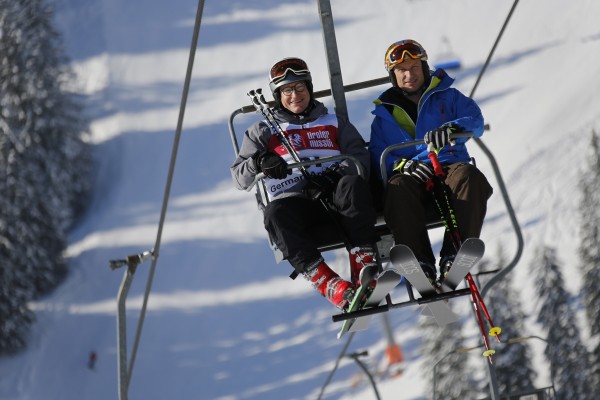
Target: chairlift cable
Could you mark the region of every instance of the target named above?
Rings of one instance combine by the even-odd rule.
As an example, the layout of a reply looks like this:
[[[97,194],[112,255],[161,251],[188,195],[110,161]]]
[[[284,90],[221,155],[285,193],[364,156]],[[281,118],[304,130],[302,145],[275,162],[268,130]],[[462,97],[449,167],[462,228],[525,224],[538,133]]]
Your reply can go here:
[[[483,75],[487,69],[498,44],[517,5],[519,0],[515,0],[512,6],[496,39],[480,72],[474,85],[469,96],[470,98],[474,98],[473,97],[481,79]]]
[[[520,259],[523,251],[524,241],[522,233],[513,208],[503,179],[498,165],[492,153],[485,145],[480,138],[474,138],[475,141],[486,155],[490,162],[505,203],[509,216],[517,237],[517,251],[512,261],[505,267],[488,281],[481,291],[482,297],[485,297],[486,292],[514,268]],[[487,69],[494,53],[519,1],[515,0],[494,43],[470,93],[469,97],[473,98],[476,90],[481,80],[483,75]]]
[[[168,203],[169,199],[177,156],[189,90],[198,40],[204,4],[205,0],[199,0],[189,55],[187,68],[181,100],[176,130],[173,144],[171,157],[158,227],[155,245],[153,249],[153,256],[145,291],[143,301],[132,350],[131,358],[128,370],[126,386],[128,387],[130,382],[145,316],[149,296],[151,289],[159,252]]]
[[[329,374],[325,382],[322,387],[317,400],[321,400],[321,399],[326,388],[331,381],[338,367],[341,360],[344,356],[356,332],[352,332],[348,338],[345,344],[337,358],[334,366],[332,370]]]

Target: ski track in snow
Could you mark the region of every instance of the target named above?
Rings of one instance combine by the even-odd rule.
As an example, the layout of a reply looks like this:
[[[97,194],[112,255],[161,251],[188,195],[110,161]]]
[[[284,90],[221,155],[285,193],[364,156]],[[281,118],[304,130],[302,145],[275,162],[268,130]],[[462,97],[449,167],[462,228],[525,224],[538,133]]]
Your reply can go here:
[[[267,85],[266,71],[276,59],[294,55],[308,60],[316,90],[330,87],[315,1],[259,0],[252,2],[206,2],[187,107],[154,282],[129,393],[131,399],[214,399],[218,400],[315,399],[345,342],[334,339],[339,325],[331,323],[332,307],[301,278],[290,281],[288,264],[275,264],[252,193],[234,190],[228,168],[234,157],[226,123],[232,111],[247,104],[246,91]],[[67,252],[72,271],[66,282],[46,297],[31,304],[37,316],[26,352],[0,360],[0,400],[102,400],[118,397],[115,300],[124,271],[109,271],[108,261],[154,247],[180,102],[196,6],[191,0],[169,3],[135,0],[125,3],[112,0],[51,0],[78,78],[71,86],[86,97],[97,164],[94,198],[84,219],[73,231]],[[584,0],[565,6],[541,7],[535,2],[520,2],[475,96],[491,129],[482,139],[498,161],[527,244],[512,277],[518,283],[527,312],[536,311],[527,267],[538,244],[557,246],[568,288],[575,294],[579,285],[576,267],[578,188],[578,170],[591,129],[599,130],[597,99],[600,44],[596,18],[600,4],[591,0]],[[408,36],[423,43],[433,58],[443,50],[446,36],[465,67],[454,73],[457,88],[469,93],[511,5],[487,0],[429,1],[331,0],[345,85],[384,76],[381,58],[389,43]],[[382,399],[423,399],[430,390],[419,348],[420,333],[415,329],[419,308],[405,308],[388,314],[398,342],[403,346],[406,362],[402,377],[377,380]],[[473,142],[469,149],[494,187],[483,232],[487,257],[493,258],[501,245],[509,259],[516,249],[516,240],[489,162]],[[355,363],[344,357],[324,399],[374,399],[372,389]],[[384,87],[347,94],[349,116],[367,140],[373,100]],[[369,349],[368,363],[374,367],[382,364],[386,345],[377,317],[368,331],[356,334],[350,351]],[[149,271],[149,260],[138,267],[127,302],[128,338],[131,347]],[[463,330],[468,342],[477,345],[478,337],[468,301],[452,300],[467,323]],[[542,344],[532,342],[539,371],[538,387],[549,384]],[[326,258],[342,275],[347,274],[344,252],[330,252]],[[237,116],[234,124],[239,136],[257,115]],[[90,350],[99,354],[95,371],[85,368]],[[476,375],[483,368],[479,357],[468,355]],[[529,334],[543,334],[531,315]],[[441,234],[436,231],[431,235],[438,250]],[[363,380],[355,389],[349,383],[358,376]],[[394,294],[400,302],[406,296],[402,288]],[[572,59],[592,61],[578,63],[574,74]],[[552,30],[533,28],[547,25],[552,20]],[[331,99],[323,100],[332,109]]]

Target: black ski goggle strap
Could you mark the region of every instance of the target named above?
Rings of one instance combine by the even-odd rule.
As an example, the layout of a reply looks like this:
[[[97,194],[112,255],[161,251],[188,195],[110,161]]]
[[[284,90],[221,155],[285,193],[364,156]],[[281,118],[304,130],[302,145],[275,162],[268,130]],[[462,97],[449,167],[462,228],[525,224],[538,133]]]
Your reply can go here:
[[[270,71],[270,82],[277,83],[284,79],[288,72],[291,71],[298,75],[308,74],[309,70],[307,64],[302,60],[298,58],[289,58],[280,61],[274,65],[272,67]]]
[[[387,49],[385,61],[386,70],[390,71],[397,65],[401,63],[408,58],[426,61],[427,59],[427,54],[421,45],[414,41],[410,40],[405,40],[394,43]]]

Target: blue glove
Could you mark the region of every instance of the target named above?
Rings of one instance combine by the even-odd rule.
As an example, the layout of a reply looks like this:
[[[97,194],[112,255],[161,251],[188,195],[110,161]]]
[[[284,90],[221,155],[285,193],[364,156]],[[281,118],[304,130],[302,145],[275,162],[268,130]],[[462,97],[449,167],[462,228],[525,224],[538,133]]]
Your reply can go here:
[[[440,127],[427,132],[424,136],[424,141],[428,147],[428,151],[431,152],[444,147],[445,145],[449,143],[453,145],[455,144],[450,135],[459,129],[454,125],[450,124],[448,125],[443,125]]]
[[[393,170],[400,173],[411,176],[420,182],[425,183],[434,176],[434,168],[429,164],[418,160],[410,159],[399,159],[395,164]]]

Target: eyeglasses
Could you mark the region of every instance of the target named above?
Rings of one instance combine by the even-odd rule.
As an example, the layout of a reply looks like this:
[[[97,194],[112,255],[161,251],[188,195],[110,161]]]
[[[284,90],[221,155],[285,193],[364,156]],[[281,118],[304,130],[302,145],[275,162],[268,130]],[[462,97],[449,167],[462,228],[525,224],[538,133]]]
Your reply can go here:
[[[282,89],[280,89],[281,93],[286,96],[291,96],[294,91],[298,93],[304,92],[306,89],[306,84],[302,82],[300,82],[296,84],[295,85],[286,87]]]
[[[298,75],[308,74],[309,70],[307,64],[302,60],[298,58],[287,58],[280,61],[273,65],[270,71],[270,82],[275,84],[279,82],[284,79],[288,72],[291,71]]]
[[[412,59],[427,61],[427,54],[423,47],[417,42],[413,40],[403,40],[393,43],[386,52],[385,59],[385,67],[388,72],[392,71],[395,66],[401,63],[408,57]]]

